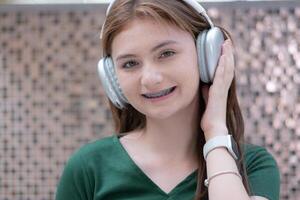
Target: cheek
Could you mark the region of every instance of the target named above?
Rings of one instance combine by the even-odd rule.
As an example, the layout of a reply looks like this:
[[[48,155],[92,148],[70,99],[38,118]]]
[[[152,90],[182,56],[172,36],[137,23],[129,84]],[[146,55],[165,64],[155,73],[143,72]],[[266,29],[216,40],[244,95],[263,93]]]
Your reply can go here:
[[[197,52],[192,49],[187,49],[184,53],[178,60],[178,61],[180,72],[177,73],[183,74],[186,76],[193,77],[197,75],[199,76],[200,75],[199,72]],[[191,53],[188,53],[189,52]]]
[[[118,71],[118,69],[116,69],[116,74],[117,80],[121,88],[124,90],[123,88],[124,88],[128,87],[125,85],[129,84],[127,82],[129,81],[126,81],[126,75],[122,72]]]
[[[198,91],[200,82],[200,76],[198,66],[196,62],[190,62],[186,64],[181,72],[177,72],[181,75],[180,77],[183,83],[185,83],[185,87],[189,88],[189,90],[185,90],[186,92],[193,93],[196,91]]]
[[[183,62],[179,65],[181,66],[175,70],[176,75],[177,74],[180,74],[180,77],[189,81],[197,81],[200,77],[199,69],[198,64],[196,61],[191,61],[189,62]]]
[[[118,81],[122,91],[128,100],[129,100],[133,93],[134,93],[138,92],[137,87],[138,85],[134,78],[134,76],[131,76],[127,74],[121,73],[117,73],[117,75]]]

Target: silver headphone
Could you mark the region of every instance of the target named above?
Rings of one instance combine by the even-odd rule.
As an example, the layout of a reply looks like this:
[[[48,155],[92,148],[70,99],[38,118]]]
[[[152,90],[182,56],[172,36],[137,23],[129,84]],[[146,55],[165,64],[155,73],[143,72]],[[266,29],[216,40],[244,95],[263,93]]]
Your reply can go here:
[[[221,52],[222,45],[224,41],[223,34],[219,27],[215,27],[205,10],[196,0],[182,0],[192,7],[203,16],[204,16],[210,25],[210,29],[207,29],[201,32],[197,37],[196,45],[198,54],[200,77],[201,81],[208,83],[212,83],[216,69]],[[125,108],[128,101],[124,95],[118,82],[112,58],[108,56],[100,59],[98,63],[98,72],[103,86],[106,94],[110,100],[114,105],[120,109]],[[112,0],[110,3],[106,12],[106,17],[110,12],[111,8],[116,0]],[[106,21],[104,21],[101,31],[100,36],[101,40],[103,35],[103,31]]]

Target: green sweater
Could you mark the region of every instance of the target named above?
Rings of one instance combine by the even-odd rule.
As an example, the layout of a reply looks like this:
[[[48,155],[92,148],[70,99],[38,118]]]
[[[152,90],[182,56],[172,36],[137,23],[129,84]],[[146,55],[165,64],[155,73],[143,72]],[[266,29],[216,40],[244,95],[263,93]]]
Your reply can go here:
[[[167,194],[162,190],[136,165],[120,142],[118,135],[113,135],[87,144],[82,147],[71,156],[66,165],[57,188],[56,200],[189,200],[193,199],[197,183],[197,170],[193,172],[189,175]],[[280,177],[277,164],[271,154],[267,152],[265,148],[248,144],[245,147],[245,160],[247,173],[251,190],[251,195],[262,196],[272,200],[279,200]]]

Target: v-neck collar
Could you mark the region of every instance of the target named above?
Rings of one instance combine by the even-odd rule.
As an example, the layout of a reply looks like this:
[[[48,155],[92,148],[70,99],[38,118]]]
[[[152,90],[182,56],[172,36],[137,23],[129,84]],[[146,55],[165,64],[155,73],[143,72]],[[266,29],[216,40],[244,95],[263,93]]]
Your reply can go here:
[[[117,145],[120,151],[124,156],[128,162],[140,176],[138,176],[142,178],[146,181],[151,185],[152,185],[154,189],[158,190],[157,191],[165,196],[169,197],[176,194],[182,190],[183,189],[184,189],[183,185],[188,183],[188,182],[192,180],[196,177],[198,170],[199,169],[197,169],[191,173],[180,182],[169,192],[168,193],[163,190],[145,173],[144,172],[134,161],[128,153],[127,151],[122,144],[119,139],[120,136],[116,135],[114,135],[113,138],[113,140]]]

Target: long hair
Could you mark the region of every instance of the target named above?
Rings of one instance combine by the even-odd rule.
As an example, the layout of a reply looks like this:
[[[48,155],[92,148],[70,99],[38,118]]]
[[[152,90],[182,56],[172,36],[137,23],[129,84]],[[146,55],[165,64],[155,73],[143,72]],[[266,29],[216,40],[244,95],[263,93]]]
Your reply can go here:
[[[177,0],[119,0],[114,3],[108,16],[107,16],[102,38],[103,56],[111,56],[111,48],[114,37],[132,20],[138,18],[150,18],[160,23],[165,23],[174,25],[185,31],[189,32],[196,41],[197,35],[202,31],[211,28],[204,17],[183,1]],[[237,165],[247,192],[249,193],[249,187],[244,162],[242,145],[244,142],[244,123],[236,93],[236,87],[235,78],[233,78],[228,94],[226,116],[226,123],[228,130],[238,144],[238,148],[241,158],[237,161]],[[145,128],[146,122],[146,117],[129,104],[126,109],[119,109],[116,107],[109,101],[116,132],[118,135],[135,130]],[[197,140],[198,158],[199,158],[197,184],[194,200],[208,199],[208,190],[204,185],[204,181],[207,176],[206,163],[203,157],[203,147],[206,141],[203,136],[204,134],[199,122],[198,128],[199,132]],[[200,95],[199,102],[199,119],[201,119],[206,107],[202,95]],[[232,39],[229,33],[224,28],[220,27],[223,32],[224,37]]]

